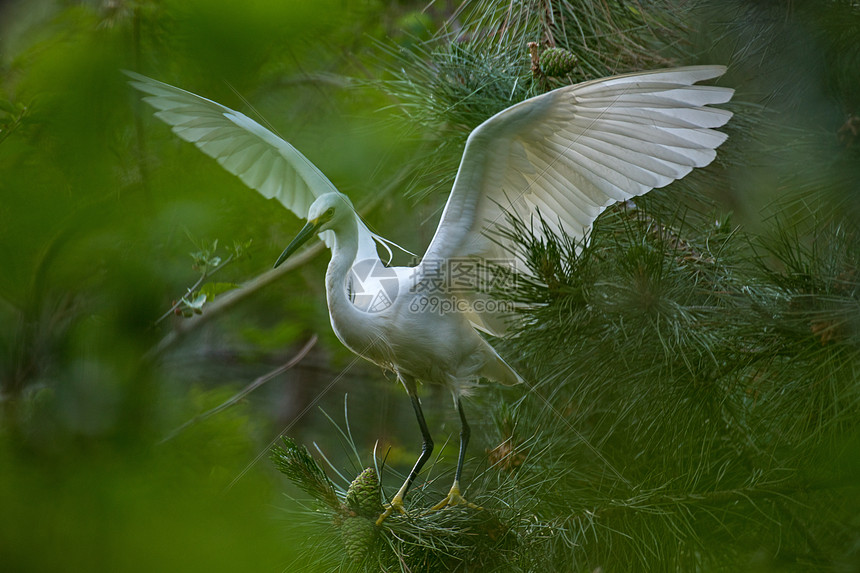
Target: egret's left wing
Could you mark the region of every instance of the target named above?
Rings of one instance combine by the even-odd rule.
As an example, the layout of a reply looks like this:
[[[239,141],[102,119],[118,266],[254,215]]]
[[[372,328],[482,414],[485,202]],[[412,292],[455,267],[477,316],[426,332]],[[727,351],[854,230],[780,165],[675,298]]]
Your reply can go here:
[[[155,115],[169,125],[179,137],[194,144],[205,153],[216,160],[228,171],[236,175],[247,185],[268,198],[275,198],[287,208],[301,218],[306,218],[311,202],[323,194],[337,189],[309,160],[290,144],[245,115],[198,95],[130,71],[126,71],[133,87],[149,95],[143,99],[158,110]]]
[[[732,113],[708,105],[728,102],[734,90],[722,87],[693,85],[700,81],[718,77],[725,72],[724,66],[696,66],[622,75],[564,87],[530,99],[502,111],[479,126],[469,136],[458,173],[438,227],[417,272],[431,280],[439,267],[457,259],[511,261],[524,271],[523,261],[503,237],[492,234],[510,212],[526,223],[539,211],[549,230],[585,241],[597,216],[610,205],[666,185],[713,161],[716,149],[728,136],[713,129],[726,124]],[[498,335],[503,329],[492,312],[476,311],[472,323]]]
[[[312,202],[320,195],[337,190],[321,171],[293,146],[247,116],[218,103],[187,91],[133,72],[124,71],[132,80],[129,84],[148,95],[143,100],[158,110],[154,115],[169,125],[179,137],[192,143],[249,186],[268,198],[274,198],[299,217],[304,219]],[[360,258],[377,257],[376,242],[391,243],[374,234],[357,217]],[[331,246],[332,232],[326,231],[319,235],[327,245]]]

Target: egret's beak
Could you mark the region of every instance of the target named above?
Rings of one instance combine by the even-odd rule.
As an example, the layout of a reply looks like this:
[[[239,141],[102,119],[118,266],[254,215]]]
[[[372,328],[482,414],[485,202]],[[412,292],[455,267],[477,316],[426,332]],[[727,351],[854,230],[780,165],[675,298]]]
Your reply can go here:
[[[273,268],[277,268],[281,264],[310,238],[314,235],[324,222],[317,219],[308,222],[293,240],[286,248],[279,257],[275,263]]]

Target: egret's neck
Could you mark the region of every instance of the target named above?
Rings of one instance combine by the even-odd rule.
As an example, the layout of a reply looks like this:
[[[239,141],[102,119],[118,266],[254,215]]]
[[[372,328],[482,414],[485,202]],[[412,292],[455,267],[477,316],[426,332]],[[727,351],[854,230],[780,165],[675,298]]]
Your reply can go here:
[[[334,233],[334,240],[331,246],[332,252],[332,257],[326,273],[326,288],[329,308],[332,313],[337,306],[340,312],[354,311],[348,297],[347,286],[347,277],[354,263],[358,250],[358,229],[355,217],[351,217],[332,229]]]

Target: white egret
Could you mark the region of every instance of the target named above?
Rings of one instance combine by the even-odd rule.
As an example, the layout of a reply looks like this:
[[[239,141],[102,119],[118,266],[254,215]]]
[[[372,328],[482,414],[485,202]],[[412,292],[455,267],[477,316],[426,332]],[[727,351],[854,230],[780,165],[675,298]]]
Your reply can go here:
[[[410,397],[424,440],[420,456],[378,523],[393,511],[402,511],[405,494],[432,452],[433,444],[416,391],[416,380],[446,386],[451,392],[461,421],[460,448],[454,479],[449,493],[434,509],[466,502],[460,491],[460,478],[470,432],[459,397],[482,378],[510,385],[522,380],[479,331],[495,336],[505,335],[505,317],[477,293],[451,288],[456,279],[452,262],[473,262],[472,270],[485,261],[519,263],[517,252],[494,232],[509,213],[527,222],[538,209],[548,228],[586,242],[595,218],[608,207],[685,177],[693,168],[709,165],[727,136],[714,130],[729,121],[731,112],[707,106],[729,102],[733,89],[693,84],[723,75],[723,66],[695,66],[628,74],[563,87],[509,107],[484,122],[470,134],[453,187],[434,236],[421,262],[414,267],[386,267],[376,249],[389,242],[368,230],[347,197],[336,190],[330,181],[291,145],[241,113],[177,88],[131,72],[132,83],[178,136],[194,144],[263,195],[275,199],[308,223],[277,260],[276,267],[311,237],[318,234],[333,251],[324,282],[332,326],[339,339],[355,353],[396,374]]]

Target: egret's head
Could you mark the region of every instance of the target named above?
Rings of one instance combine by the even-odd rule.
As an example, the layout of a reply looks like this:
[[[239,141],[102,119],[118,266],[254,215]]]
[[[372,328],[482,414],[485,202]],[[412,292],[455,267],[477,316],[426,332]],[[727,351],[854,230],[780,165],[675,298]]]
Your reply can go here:
[[[342,222],[354,216],[354,208],[346,196],[338,192],[331,192],[320,196],[311,205],[308,212],[308,222],[295,238],[279,257],[274,266],[276,268],[311,237],[324,231],[336,228]]]
[[[348,197],[338,192],[332,192],[321,195],[311,205],[308,212],[308,224],[319,225],[316,229],[317,233],[336,227],[338,222],[354,215],[354,209]]]

